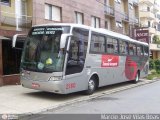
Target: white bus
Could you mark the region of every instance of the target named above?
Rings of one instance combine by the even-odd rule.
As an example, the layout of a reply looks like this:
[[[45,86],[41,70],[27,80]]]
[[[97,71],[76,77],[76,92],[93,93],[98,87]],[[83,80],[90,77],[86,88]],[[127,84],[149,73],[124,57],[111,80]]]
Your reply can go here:
[[[93,28],[88,26],[75,24],[68,24],[61,23],[57,24],[49,24],[33,26],[28,35],[25,42],[22,55],[21,64],[21,76],[20,78],[22,86],[28,88],[46,91],[61,94],[66,94],[81,91],[83,91],[87,94],[92,94],[96,88],[117,83],[128,81],[138,82],[140,77],[145,77],[148,73],[148,67],[149,49],[148,44],[134,40],[127,36],[107,30],[98,28]],[[14,37],[14,42],[16,41],[16,37]]]

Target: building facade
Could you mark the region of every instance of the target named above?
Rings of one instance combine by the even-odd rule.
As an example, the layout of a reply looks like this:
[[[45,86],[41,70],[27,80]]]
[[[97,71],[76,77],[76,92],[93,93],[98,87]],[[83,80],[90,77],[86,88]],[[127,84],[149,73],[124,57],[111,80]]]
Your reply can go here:
[[[129,36],[132,37],[132,29],[138,27],[139,27],[139,11],[138,0],[104,0],[105,16],[105,28],[110,30],[124,34]]]
[[[156,41],[154,41],[154,37],[156,36],[160,36],[160,32],[159,25],[160,20],[158,16],[159,16],[160,8],[159,4],[158,6],[158,1],[154,0],[141,0],[139,1],[140,15],[140,26],[145,29],[149,31],[150,41],[149,40],[150,48],[150,57],[154,59],[160,59],[160,48],[159,44],[156,43]]]
[[[11,40],[14,34],[19,33],[27,33],[29,29],[33,25],[49,23],[73,23],[82,24],[90,26],[97,28],[104,28],[130,36],[132,36],[132,29],[138,27],[139,27],[139,12],[138,0],[32,0],[1,0],[0,7],[0,53],[0,85],[12,84],[19,83],[19,71],[21,52],[20,50],[16,50],[11,48]],[[21,45],[19,39],[19,43],[22,47],[23,42]],[[9,58],[5,55],[8,54]]]
[[[12,49],[12,39],[13,35],[18,33],[22,34],[23,33],[27,33],[29,28],[31,27],[31,16],[32,12],[30,12],[30,8],[28,7],[32,4],[32,0],[8,0],[1,0],[0,5],[0,86],[4,85],[13,84],[19,84],[19,72],[20,60],[22,51],[20,50]],[[19,42],[18,44],[23,45],[23,42]]]
[[[84,24],[89,26],[98,27],[104,27],[104,9],[102,5],[100,4],[95,0],[79,0],[81,1],[75,0],[44,0],[38,1],[40,0],[34,0],[33,3],[33,25],[47,23],[56,22],[69,23],[73,23]]]

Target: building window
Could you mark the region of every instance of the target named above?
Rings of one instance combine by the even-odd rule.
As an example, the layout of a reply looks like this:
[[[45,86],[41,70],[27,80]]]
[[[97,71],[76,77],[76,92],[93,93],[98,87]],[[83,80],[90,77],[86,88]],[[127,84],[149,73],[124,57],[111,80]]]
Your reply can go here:
[[[121,0],[115,0],[115,2],[121,4]]]
[[[150,7],[147,7],[147,11],[149,12],[150,11]]]
[[[118,21],[116,21],[116,27],[122,28],[123,26],[122,27],[122,22]]]
[[[105,21],[105,29],[109,29],[108,25],[108,21]]]
[[[95,28],[99,28],[100,26],[100,18],[92,16],[91,19],[91,26]]]
[[[104,0],[104,5],[107,5],[107,0]]]
[[[132,9],[133,9],[133,3],[129,3],[129,8]]]
[[[10,0],[0,0],[0,4],[1,3],[4,5],[10,5]]]
[[[75,12],[75,23],[79,24],[83,24],[84,22],[83,17],[83,13],[77,12]]]
[[[59,7],[48,4],[45,4],[45,19],[56,21],[61,21],[61,8]]]
[[[148,21],[148,27],[151,27],[151,23],[152,22]]]

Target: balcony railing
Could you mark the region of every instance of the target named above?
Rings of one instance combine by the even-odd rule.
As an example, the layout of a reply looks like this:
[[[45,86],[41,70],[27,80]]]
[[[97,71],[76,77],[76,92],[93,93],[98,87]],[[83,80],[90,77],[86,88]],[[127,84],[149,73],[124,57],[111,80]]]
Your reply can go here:
[[[139,2],[139,0],[132,0],[134,6],[138,6]]]
[[[136,16],[135,18],[130,18],[130,22],[135,24],[139,24],[139,20]]]
[[[155,13],[160,11],[159,6],[160,8],[160,6],[156,5],[155,4],[153,10]]]
[[[155,18],[154,21],[154,23],[158,23],[157,24],[160,22],[159,18]]]
[[[139,24],[139,20],[136,16],[134,19],[134,23]]]
[[[160,37],[160,31],[156,30],[156,31],[155,35],[159,35]]]
[[[105,13],[108,15],[115,16],[115,11],[113,7],[106,5],[105,4],[104,9]]]
[[[150,6],[154,5],[154,0],[139,0],[140,3],[144,3]]]
[[[156,29],[152,27],[149,27],[149,33],[154,34],[156,33]]]
[[[143,11],[145,10],[141,11],[140,10],[140,14],[141,18],[147,18],[151,20],[155,19],[155,16],[153,12],[151,11]]]
[[[14,27],[17,29],[15,30],[20,30],[24,28],[30,28],[32,25],[32,17],[31,16],[23,15],[20,16],[15,14],[16,13],[10,13],[1,11],[0,16],[1,14],[0,18],[0,22],[2,26],[7,26]]]
[[[129,15],[126,13],[122,13],[122,16],[123,20],[129,22]]]
[[[153,27],[146,25],[141,25],[141,27],[146,28],[144,29],[149,30],[149,33],[152,34],[156,34],[156,29]]]
[[[157,44],[151,43],[150,45],[149,43],[150,50],[156,50],[160,51],[160,49],[159,44]]]

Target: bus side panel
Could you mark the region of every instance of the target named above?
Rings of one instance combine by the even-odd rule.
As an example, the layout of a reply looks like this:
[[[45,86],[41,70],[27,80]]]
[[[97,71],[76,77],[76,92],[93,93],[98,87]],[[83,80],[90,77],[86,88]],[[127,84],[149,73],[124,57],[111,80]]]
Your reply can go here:
[[[87,66],[91,66],[91,74],[93,73],[97,73],[99,77],[99,86],[103,86],[113,84],[122,82],[127,81],[127,80],[124,73],[125,67],[125,61],[126,57],[122,57],[114,55],[108,55],[94,54],[90,54],[87,59],[86,62]],[[115,61],[114,60],[113,64],[107,65],[107,62],[105,67],[105,62],[104,65],[102,65],[104,61],[102,57],[103,56],[108,57],[112,59],[117,58],[118,60],[119,61]],[[115,62],[117,62],[117,65],[114,63]]]
[[[144,58],[142,59],[143,63],[143,64],[140,69],[141,70],[140,75],[141,78],[143,78],[147,76],[149,71],[149,63],[148,58]]]
[[[81,73],[76,73],[68,75],[65,76],[65,89],[66,93],[70,93],[75,92],[86,90],[88,87],[88,77],[86,73],[88,72],[86,70],[85,67]]]
[[[140,71],[140,77],[145,77],[148,73],[148,68],[147,70],[148,66],[147,64],[148,59],[147,57],[141,56],[126,56],[125,65],[124,64],[125,68],[125,75],[128,80],[135,80],[138,70]]]

